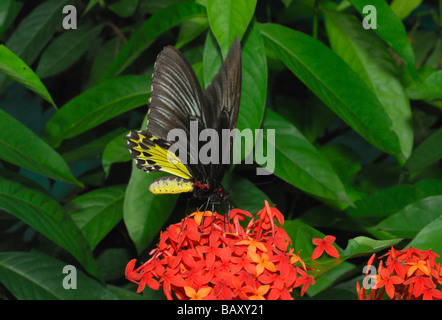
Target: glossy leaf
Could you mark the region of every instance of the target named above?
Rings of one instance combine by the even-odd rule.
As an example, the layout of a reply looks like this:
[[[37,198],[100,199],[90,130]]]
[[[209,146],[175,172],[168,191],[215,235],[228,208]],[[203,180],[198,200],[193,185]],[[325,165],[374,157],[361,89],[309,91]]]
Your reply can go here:
[[[36,71],[37,75],[41,78],[46,78],[57,74],[65,70],[71,66],[82,57],[82,56],[92,45],[101,31],[104,25],[102,24],[93,27],[88,24],[80,27],[74,30],[66,30],[49,45],[43,53],[39,61]]]
[[[124,18],[128,18],[134,14],[137,8],[139,0],[120,0],[118,1],[113,3],[108,6],[108,9],[120,16]]]
[[[361,78],[370,90],[371,89],[378,99],[389,118],[392,124],[392,128],[399,141],[401,148],[401,153],[406,160],[410,156],[413,143],[412,118],[410,104],[401,83],[398,78],[399,73],[397,69],[396,64],[391,54],[382,42],[372,33],[364,29],[359,21],[353,16],[346,14],[334,12],[331,10],[323,10],[329,39],[332,48]]]
[[[285,230],[292,240],[295,252],[299,252],[300,256],[307,265],[313,269],[312,274],[319,276],[339,265],[341,263],[351,258],[369,255],[373,253],[381,251],[395,245],[403,239],[377,240],[362,236],[356,237],[348,240],[347,247],[343,250],[339,245],[340,240],[338,237],[332,245],[336,247],[339,253],[339,259],[333,258],[325,253],[317,259],[313,260],[311,259],[313,251],[317,247],[311,242],[315,238],[319,238],[323,239],[326,236],[322,232],[296,219],[297,220],[289,220],[285,222],[284,227]]]
[[[235,208],[240,208],[249,212],[254,215],[262,209],[264,204],[264,199],[268,201],[271,207],[273,203],[268,197],[258,186],[254,185],[252,181],[240,177],[236,175],[232,175],[226,174],[223,180],[222,184],[229,193],[229,200]]]
[[[180,3],[173,4],[159,11],[148,20],[134,33],[115,60],[110,65],[104,77],[106,79],[117,76],[125,70],[143,51],[147,49],[154,40],[160,35],[166,31],[188,19],[200,16],[205,16],[206,12],[205,8],[198,4],[190,2],[178,2]]]
[[[0,158],[6,161],[16,165],[38,173],[52,179],[76,184],[82,187],[82,185],[73,175],[65,160],[53,149],[44,141],[25,126],[4,111],[0,110],[0,126],[2,130],[0,134]]]
[[[15,0],[5,0],[0,3],[0,38],[2,38],[3,34],[14,20],[19,12],[23,4],[18,2]]]
[[[67,145],[66,148],[64,148],[68,150],[62,153],[63,158],[69,163],[75,163],[83,160],[87,160],[99,158],[103,153],[105,148],[109,142],[118,136],[121,140],[122,133],[127,134],[127,129],[123,128],[118,128],[101,136],[96,139],[86,139],[82,140],[83,143],[79,146],[74,148]],[[124,139],[123,141],[123,147],[124,145]]]
[[[83,273],[80,266],[70,264],[41,253],[35,252],[0,252],[0,281],[17,299],[24,300],[114,300],[118,298],[109,290],[99,282]],[[72,286],[75,280],[75,290]]]
[[[275,24],[265,24],[260,26],[265,43],[291,71],[331,109],[345,122],[369,142],[378,148],[386,152],[397,156],[401,154],[400,145],[397,137],[391,129],[391,122],[376,96],[370,91],[355,72],[327,47],[314,39],[300,32]]]
[[[250,27],[243,39],[242,52],[242,84],[240,110],[238,118],[237,127],[241,131],[245,129],[255,130],[260,128],[263,120],[267,95],[267,87],[268,71],[263,40],[259,31],[258,24],[253,20],[250,25]],[[245,148],[244,153],[246,156],[253,150]]]
[[[442,159],[442,128],[436,131],[421,143],[413,152],[411,156],[406,163],[404,168],[407,172],[412,173],[422,169],[433,164]]]
[[[438,70],[440,71],[436,71],[430,75],[421,83],[416,82],[412,84],[408,87],[406,89],[407,94],[411,99],[416,100],[431,99],[429,100],[438,99],[442,99],[442,71]]]
[[[384,250],[392,247],[399,243],[403,239],[398,238],[387,240],[377,240],[363,236],[359,236],[349,240],[346,248],[342,254],[342,258],[345,259],[366,255]]]
[[[180,29],[175,47],[179,49],[194,39],[202,33],[207,30],[209,24],[207,16],[201,16],[193,18],[187,20],[182,23]]]
[[[236,35],[241,40],[248,26],[252,19],[257,1],[255,0],[207,0],[207,13],[210,27],[221,48],[222,56],[225,58]]]
[[[392,10],[398,17],[401,20],[405,18],[415,9],[422,3],[422,0],[393,0],[390,6]]]
[[[88,3],[88,4],[84,12],[83,11],[83,15],[84,15],[92,9],[99,1],[100,0],[89,0]]]
[[[370,7],[366,7],[369,4],[363,0],[349,0],[364,18],[367,14],[376,14],[377,28],[372,30],[376,33],[404,59],[412,75],[417,79],[417,73],[415,63],[415,57],[404,26],[401,21],[388,5],[385,0],[374,0],[369,3]],[[370,9],[375,8],[375,12]],[[363,13],[365,9],[367,13]]]
[[[203,57],[203,71],[204,87],[207,88],[219,70],[223,61],[222,56],[213,33],[209,31],[206,38],[204,46]]]
[[[401,237],[411,239],[414,237],[427,225],[440,217],[440,210],[442,203],[442,195],[437,195],[428,197],[408,205],[403,209],[391,215],[373,227],[369,228],[369,231],[379,236],[386,238]]]
[[[43,98],[56,107],[56,106],[51,96],[46,88],[39,78],[27,64],[12,52],[8,48],[3,45],[0,45],[0,72],[6,75],[12,79],[20,83]]]
[[[88,192],[77,197],[66,205],[65,204],[64,209],[80,229],[87,240],[92,250],[96,247],[99,242],[108,234],[123,217],[123,203],[125,192],[125,186],[113,186],[106,188],[102,188]]]
[[[274,161],[274,174],[294,186],[310,194],[327,199],[338,200],[349,203],[343,184],[328,161],[324,157],[292,124],[274,112],[268,109],[265,116],[264,123],[264,131],[270,130],[274,131],[274,140],[265,135],[264,138],[267,144],[267,150],[275,149],[274,157],[270,156],[269,161]],[[267,151],[267,156],[269,156],[269,151]]]
[[[106,175],[108,175],[112,164],[118,162],[127,162],[131,160],[130,155],[126,146],[124,136],[128,134],[127,129],[123,134],[116,137],[107,143],[103,151],[102,156],[102,165]]]
[[[60,145],[62,141],[75,136],[97,126],[102,123],[131,109],[147,104],[150,90],[150,82],[148,77],[142,76],[126,76],[118,78],[107,80],[77,96],[63,106],[50,120],[46,125],[42,137],[51,145],[56,147]]]
[[[380,190],[367,195],[363,198],[355,202],[355,207],[346,209],[347,213],[350,217],[357,218],[360,222],[364,218],[368,219],[372,218],[381,219],[403,209],[408,205],[428,197],[442,194],[442,181],[429,179],[420,181],[414,185],[396,185],[392,187]]]
[[[49,195],[33,182],[17,174],[1,170],[0,173],[0,208],[18,218],[73,255],[90,274],[97,276],[98,274],[97,266],[86,240],[80,230],[70,217],[66,214],[58,202]]]
[[[29,15],[24,18],[5,44],[8,48],[23,60],[26,64],[31,65],[39,55],[41,51],[51,39],[56,30],[61,24],[63,18],[62,9],[68,2],[70,0],[50,0],[42,3],[35,8]],[[0,90],[6,86],[6,77],[1,75],[0,76]]]
[[[132,166],[132,173],[126,191],[124,200],[123,215],[124,221],[130,237],[139,253],[141,253],[154,239],[170,215],[178,199],[178,195],[154,195],[149,190],[150,184],[162,174],[156,173],[150,173],[148,174],[144,171],[136,168],[135,163]],[[183,217],[186,213],[183,207],[182,213]]]
[[[410,247],[417,248],[422,250],[426,250],[430,249],[438,254],[442,253],[442,232],[440,232],[442,229],[442,217],[438,217],[421,229],[413,239],[413,240],[404,247]],[[441,257],[435,258],[438,263],[442,262]]]

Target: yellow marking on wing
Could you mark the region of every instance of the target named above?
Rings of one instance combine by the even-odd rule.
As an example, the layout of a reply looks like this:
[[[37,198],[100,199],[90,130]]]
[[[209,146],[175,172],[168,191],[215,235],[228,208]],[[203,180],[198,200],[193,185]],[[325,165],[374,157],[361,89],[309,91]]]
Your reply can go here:
[[[148,167],[152,167],[156,166],[160,167],[159,171],[165,172],[181,177],[185,179],[191,179],[192,176],[185,165],[184,165],[174,153],[156,144],[155,141],[158,138],[153,137],[148,140],[155,142],[153,146],[142,147],[139,143],[148,138],[138,132],[140,138],[139,140],[133,139],[129,139],[137,145],[131,149],[138,151],[138,152],[142,153],[135,158],[146,162],[144,166]],[[155,163],[151,165],[147,163],[148,159],[150,161],[154,161]],[[145,155],[147,152],[149,156]]]

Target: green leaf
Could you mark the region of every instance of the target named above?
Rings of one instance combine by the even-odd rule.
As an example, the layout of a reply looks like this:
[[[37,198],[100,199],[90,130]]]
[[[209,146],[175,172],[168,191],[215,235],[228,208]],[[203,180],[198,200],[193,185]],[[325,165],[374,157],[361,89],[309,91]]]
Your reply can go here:
[[[322,292],[327,295],[333,288],[329,288],[334,285],[333,284],[337,283],[340,279],[345,277],[349,274],[353,274],[357,268],[354,264],[344,261],[319,277],[315,279],[315,283],[313,286],[309,287],[306,293],[310,297],[315,297],[316,300],[318,294]],[[339,298],[333,297],[334,293],[325,299],[328,300],[345,300],[345,298]],[[319,299],[323,300],[322,296]]]
[[[203,17],[197,17],[189,19],[183,22],[180,28],[175,47],[179,49],[197,37],[209,27],[209,23],[207,17],[205,16]]]
[[[61,25],[62,17],[63,19],[62,9],[70,0],[48,0],[50,1],[45,1],[34,9],[29,15],[24,18],[5,44],[8,48],[23,60],[26,64],[31,65],[39,55],[41,51],[51,39],[56,30]],[[0,75],[0,90],[6,86],[6,77]]]
[[[83,11],[83,16],[93,8],[99,1],[100,0],[89,0],[88,4],[84,12]]]
[[[78,266],[72,265],[38,252],[0,252],[0,281],[17,299],[24,300],[113,300],[118,298],[109,290],[97,281],[84,274]],[[63,282],[72,285],[75,280],[76,289],[64,289]],[[64,269],[67,266],[72,269]],[[75,267],[75,274],[72,272]]]
[[[351,207],[346,209],[347,216],[340,216],[344,221],[340,223],[335,220],[333,222],[343,226],[347,223],[353,224],[355,229],[365,230],[370,227],[377,224],[387,217],[394,214],[399,211],[403,210],[406,206],[419,201],[425,198],[442,194],[442,181],[431,179],[420,181],[414,185],[397,185],[371,193],[355,202],[355,207]],[[331,215],[327,216],[331,219]]]
[[[274,139],[269,139],[268,132],[264,136],[267,146],[267,158],[270,155],[269,161],[273,162],[274,168],[271,168],[276,176],[310,194],[327,199],[338,200],[349,203],[344,187],[341,181],[330,164],[325,158],[293,125],[270,109],[267,109],[264,121],[264,132],[270,130],[274,131]],[[274,155],[271,154],[270,147],[275,149]],[[267,162],[267,166],[272,165]]]
[[[267,89],[268,71],[263,40],[259,31],[258,24],[253,20],[250,25],[250,27],[243,39],[242,54],[242,84],[240,110],[238,118],[237,127],[241,131],[245,129],[255,130],[260,128],[263,120],[267,95]],[[245,148],[244,152],[243,159],[252,151],[252,144],[249,149]]]
[[[4,33],[11,25],[14,21],[21,9],[23,5],[23,3],[18,1],[19,0],[5,0],[0,3],[0,38],[1,40]]]
[[[178,195],[154,195],[149,190],[150,184],[156,179],[165,174],[159,173],[151,173],[147,174],[145,171],[138,169],[134,163],[132,167],[132,173],[126,191],[123,209],[123,218],[130,237],[134,243],[139,255],[145,248],[149,246],[169,217],[178,199]],[[181,215],[185,215],[184,208]]]
[[[3,73],[8,76],[12,79],[20,83],[46,100],[50,103],[55,107],[56,106],[51,96],[39,78],[26,63],[17,56],[6,47],[4,45],[0,45],[0,73]]]
[[[75,184],[83,186],[73,175],[70,169],[64,159],[44,141],[36,135],[29,129],[4,111],[0,109],[0,126],[3,130],[0,134],[0,158],[16,165],[38,173],[52,179]]]
[[[108,142],[102,154],[102,165],[105,172],[106,176],[109,174],[110,168],[113,163],[120,162],[127,162],[131,160],[130,154],[129,154],[124,137],[128,132],[127,131],[123,134],[118,136]]]
[[[114,37],[100,46],[95,55],[92,65],[90,69],[90,74],[88,86],[91,87],[96,85],[100,83],[107,69],[115,58],[116,58],[124,45],[124,41],[119,37]]]
[[[33,182],[19,175],[2,170],[0,170],[0,208],[8,212],[21,220],[73,255],[90,274],[97,276],[98,274],[97,266],[86,240],[78,227],[72,220],[63,210],[59,203]]]
[[[395,245],[403,239],[379,240],[375,240],[367,237],[361,236],[348,240],[347,246],[344,251],[337,243],[339,243],[339,237],[333,245],[337,248],[340,256],[339,259],[334,258],[325,253],[318,259],[312,260],[311,257],[313,252],[316,247],[311,241],[315,238],[324,238],[325,234],[296,219],[297,220],[289,220],[285,222],[284,227],[285,230],[290,237],[293,244],[295,253],[298,253],[307,266],[313,268],[312,274],[317,277],[334,268],[343,262],[349,259],[370,254],[381,251]]]
[[[206,12],[205,8],[198,4],[190,2],[178,2],[180,3],[173,4],[157,12],[148,20],[134,33],[115,60],[110,65],[104,77],[106,79],[114,77],[118,75],[126,69],[143,51],[147,49],[156,38],[166,31],[191,18],[201,16],[205,16]]]
[[[422,3],[422,0],[393,0],[391,4],[390,5],[391,10],[396,14],[399,19],[404,19],[415,9]]]
[[[368,11],[368,14],[376,14],[377,28],[373,30],[377,34],[403,58],[410,71],[414,78],[418,79],[415,63],[415,59],[413,50],[407,36],[405,28],[401,21],[388,5],[385,0],[373,0],[368,4],[377,9],[376,12],[372,12]],[[364,0],[349,0],[362,16],[367,16],[363,11],[368,3]]]
[[[133,258],[131,250],[128,248],[116,248],[113,247],[106,249],[97,257],[97,262],[102,273],[104,279],[107,283],[113,281],[121,279],[125,268],[128,262]]]
[[[409,173],[416,172],[429,166],[439,161],[442,157],[442,128],[435,132],[420,144],[413,152],[411,156],[405,164],[404,169]]]
[[[217,73],[222,64],[223,60],[221,54],[217,45],[216,40],[212,32],[209,30],[205,41],[203,55],[203,71],[204,87],[207,88],[210,84]]]
[[[252,19],[257,1],[255,0],[207,0],[207,13],[210,27],[218,42],[221,48],[222,56],[226,57],[230,47],[236,35],[241,40],[248,26]]]
[[[108,285],[107,287],[113,294],[117,296],[119,300],[132,300],[130,301],[137,300],[159,300],[147,296],[146,292],[149,290],[156,292],[154,293],[160,292],[146,287],[145,290],[142,295],[137,293],[136,292],[136,288],[131,290],[120,287],[119,287],[112,285]]]
[[[120,0],[120,1],[112,3],[112,4],[108,6],[108,9],[120,16],[124,18],[127,18],[133,15],[137,9],[139,0]]]
[[[254,215],[265,206],[264,200],[267,200],[272,207],[273,203],[266,194],[249,180],[236,175],[232,175],[226,174],[221,184],[230,192],[229,200],[233,203],[235,207],[240,208],[249,212]]]
[[[435,252],[439,254],[442,252],[442,232],[440,232],[442,229],[442,216],[437,218],[431,222],[421,229],[411,242],[404,247],[410,247],[417,248],[422,250],[426,250],[431,249]],[[438,263],[442,262],[441,257],[435,259]]]
[[[47,123],[42,136],[49,144],[56,147],[60,145],[63,140],[71,138],[123,113],[147,103],[150,91],[150,82],[147,76],[124,76],[103,82],[96,86],[77,96],[64,105]]]
[[[96,139],[92,140],[88,137],[85,137],[83,144],[82,142],[78,147],[72,148],[68,146],[70,145],[64,146],[67,151],[61,153],[63,157],[68,163],[74,163],[79,161],[99,158],[103,153],[105,148],[109,142],[118,136],[121,139],[123,133],[127,134],[127,129],[121,127],[105,134]],[[123,147],[124,145],[124,141],[125,140],[120,140],[120,144],[123,141]],[[126,150],[127,153],[127,147]]]
[[[87,24],[73,30],[66,30],[49,45],[43,53],[36,70],[37,75],[41,78],[46,78],[57,74],[65,70],[71,66],[82,57],[85,52],[90,48],[103,28],[104,24],[100,24],[93,26]]]
[[[80,229],[88,242],[92,250],[96,247],[99,242],[108,234],[123,217],[123,203],[125,192],[125,187],[119,186],[110,187],[97,189],[81,195],[77,197],[66,205],[64,207],[65,210]]]
[[[406,92],[409,98],[415,100],[423,100],[430,99],[428,100],[438,99],[442,99],[442,69],[433,73],[429,76],[421,83],[416,82],[412,84],[406,88]]]
[[[361,23],[354,16],[323,9],[327,31],[331,46],[336,53],[356,72],[377,97],[392,123],[392,128],[399,141],[401,148],[401,153],[406,160],[410,156],[413,144],[412,118],[410,106],[409,102],[401,83],[398,78],[398,71],[394,60],[391,54],[385,46],[374,33],[368,32],[363,28]]]
[[[401,151],[400,145],[397,137],[391,128],[391,122],[376,96],[370,91],[357,74],[332,51],[320,42],[300,32],[275,24],[260,25],[261,32],[264,37],[264,42],[294,74],[345,122],[369,142],[381,150],[400,157]]]
[[[388,238],[397,237],[401,237],[410,239],[414,237],[427,225],[436,219],[440,218],[441,214],[440,208],[442,207],[442,195],[430,196],[407,206],[403,209],[391,215],[376,225],[367,230],[380,237]]]
[[[349,240],[346,249],[342,253],[341,259],[347,259],[370,254],[384,250],[399,243],[402,239],[399,238],[387,240],[376,240],[363,236],[359,236]]]

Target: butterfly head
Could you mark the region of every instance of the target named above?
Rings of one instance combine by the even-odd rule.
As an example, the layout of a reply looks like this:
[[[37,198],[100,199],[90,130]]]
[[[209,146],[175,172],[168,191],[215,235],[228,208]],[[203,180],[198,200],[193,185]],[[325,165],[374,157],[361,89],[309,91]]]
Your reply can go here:
[[[225,200],[229,197],[229,195],[228,191],[224,189],[224,188],[221,184],[217,183],[210,185],[208,183],[204,183],[199,181],[197,181],[192,184],[193,188],[193,194],[195,198],[204,199],[209,199],[215,201],[220,200],[224,201]]]

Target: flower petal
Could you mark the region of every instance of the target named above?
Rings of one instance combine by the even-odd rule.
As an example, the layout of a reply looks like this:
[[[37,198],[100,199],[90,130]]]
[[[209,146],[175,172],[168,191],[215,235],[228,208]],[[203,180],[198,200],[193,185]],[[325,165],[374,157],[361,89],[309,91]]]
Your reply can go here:
[[[339,254],[337,250],[334,246],[330,245],[325,245],[324,248],[327,253],[331,256],[337,259],[339,258]]]
[[[318,246],[317,246],[313,252],[311,259],[313,260],[319,258],[322,254],[324,250],[324,246],[320,245]]]

